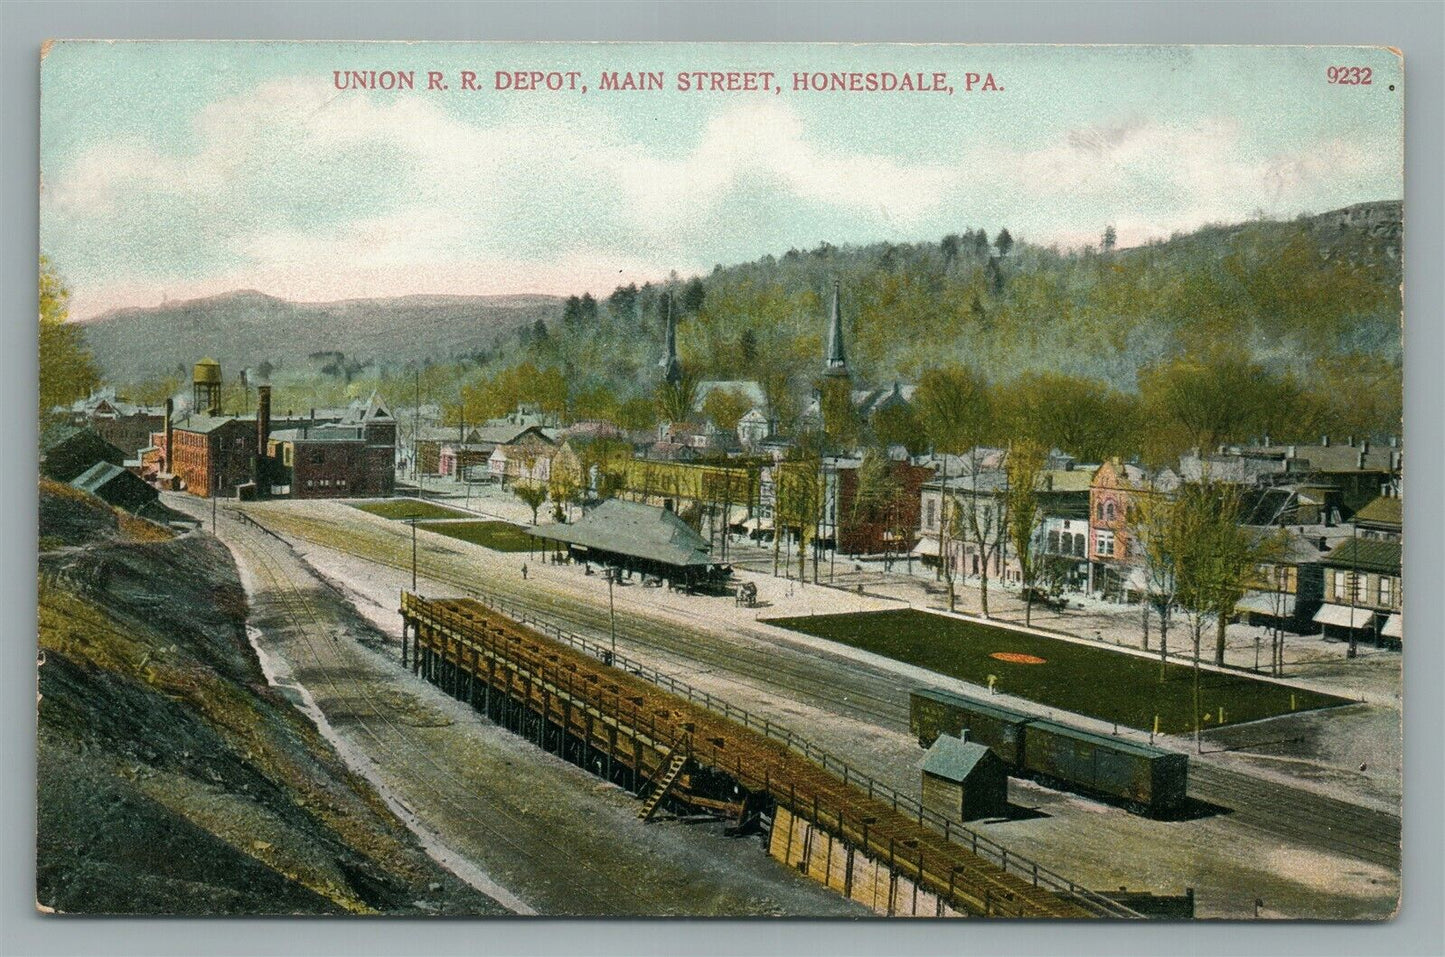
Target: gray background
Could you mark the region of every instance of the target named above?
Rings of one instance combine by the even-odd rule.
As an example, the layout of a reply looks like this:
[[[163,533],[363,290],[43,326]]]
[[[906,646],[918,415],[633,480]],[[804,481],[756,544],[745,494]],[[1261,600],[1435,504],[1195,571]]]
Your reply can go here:
[[[361,953],[800,954],[1445,954],[1442,914],[1442,604],[1442,411],[1445,327],[1442,323],[1442,52],[1445,6],[1437,2],[1163,3],[940,3],[804,2],[663,4],[640,2],[443,3],[421,4],[260,0],[248,3],[105,2],[0,2],[0,365],[4,466],[0,471],[0,539],[5,542],[0,598],[6,622],[0,683],[0,954],[357,954]],[[1390,924],[1222,924],[1114,926],[875,922],[854,923],[313,920],[110,920],[38,917],[34,912],[34,613],[37,185],[38,48],[46,37],[141,38],[552,40],[857,40],[1100,43],[1379,43],[1404,49],[1407,81],[1406,276],[1406,441],[1409,459],[1407,601],[1412,641],[1406,656],[1407,731],[1404,896],[1401,915]]]

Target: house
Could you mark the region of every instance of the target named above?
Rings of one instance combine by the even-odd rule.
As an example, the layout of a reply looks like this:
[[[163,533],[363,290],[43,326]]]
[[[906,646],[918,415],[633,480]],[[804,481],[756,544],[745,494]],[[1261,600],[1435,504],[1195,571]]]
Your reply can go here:
[[[416,430],[413,440],[415,451],[415,468],[420,475],[438,475],[445,474],[441,468],[441,457],[443,447],[449,444],[464,444],[480,442],[475,425],[469,429],[463,426],[425,426]]]
[[[765,440],[772,436],[774,430],[772,421],[766,416],[761,407],[754,406],[739,419],[736,430],[739,442],[744,449],[751,451],[760,447]]]
[[[140,449],[148,444],[151,433],[162,427],[163,411],[160,407],[152,407],[129,402],[119,397],[114,388],[106,388],[74,403],[65,410],[71,423],[80,426],[88,426],[108,442],[120,449],[129,457],[134,457]]]
[[[1324,601],[1313,617],[1313,622],[1320,626],[1322,637],[1347,639],[1353,642],[1365,637],[1379,644],[1399,646],[1402,642],[1401,541],[1356,537],[1344,541],[1329,551],[1322,561],[1324,577]]]
[[[1070,456],[1050,456],[1049,462],[1060,466],[1047,468],[1039,475],[1037,497],[1042,519],[1035,537],[1034,553],[1053,565],[1052,576],[1063,589],[1084,590],[1088,581],[1088,549],[1090,498],[1096,466],[1075,466]],[[1021,577],[1016,560],[1006,564],[1006,577]]]
[[[1255,527],[1256,534],[1281,536],[1277,555],[1256,567],[1255,574],[1246,591],[1235,607],[1250,624],[1275,627],[1301,634],[1313,632],[1313,618],[1325,598],[1325,577],[1322,563],[1333,544],[1339,544],[1340,529],[1317,526],[1300,530]]]
[[[1007,768],[1002,759],[986,745],[966,740],[968,732],[965,728],[962,738],[941,734],[928,750],[921,767],[921,803],[923,807],[955,822],[1002,816],[1007,812]]]
[[[929,564],[942,560],[949,562],[955,575],[962,577],[986,575],[1000,579],[1004,577],[1006,542],[1006,500],[1008,476],[1002,468],[970,468],[967,474],[937,479],[923,483],[920,490],[921,533],[919,543],[913,552]]]
[[[873,500],[862,502],[858,501],[861,459],[835,460],[836,481],[827,486],[836,496],[836,503],[830,503],[829,511],[836,523],[838,548],[847,555],[907,555],[914,546],[920,522],[921,495],[923,484],[933,476],[932,468],[915,465],[906,460],[891,460],[886,463],[887,479],[887,496],[872,496]]]
[[[1102,464],[1094,474],[1089,493],[1089,550],[1090,562],[1088,588],[1091,592],[1118,597],[1145,591],[1138,547],[1132,542],[1131,521],[1135,518],[1138,501],[1144,496],[1172,495],[1182,484],[1179,475],[1166,467],[1153,472],[1133,463],[1125,463],[1116,458]]]
[[[554,453],[552,443],[535,435],[527,434],[517,444],[500,444],[495,446],[487,461],[488,472],[497,481],[504,485],[519,481],[531,481],[545,484],[549,481],[551,460]]]
[[[1359,532],[1361,538],[1399,542],[1402,538],[1403,522],[1402,499],[1397,495],[1382,495],[1369,502],[1353,515],[1353,521]]]
[[[100,461],[119,466],[124,466],[126,455],[122,450],[106,440],[92,427],[64,423],[50,426],[42,433],[40,443],[40,474],[60,482],[70,482]]]
[[[156,502],[159,496],[158,490],[130,471],[109,462],[100,461],[70,482],[71,486],[99,497],[110,505],[135,513]]]

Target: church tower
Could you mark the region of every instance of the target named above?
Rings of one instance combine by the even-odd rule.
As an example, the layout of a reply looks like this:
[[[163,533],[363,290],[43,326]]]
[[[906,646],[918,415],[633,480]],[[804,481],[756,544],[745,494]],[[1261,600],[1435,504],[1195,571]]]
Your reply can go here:
[[[682,368],[677,355],[676,342],[676,323],[672,309],[672,299],[669,291],[667,295],[665,346],[664,355],[658,364],[662,372],[663,381],[668,385],[675,386],[682,380]]]
[[[848,377],[848,372],[840,307],[840,283],[835,279],[827,341],[827,351],[825,372],[826,376]]]

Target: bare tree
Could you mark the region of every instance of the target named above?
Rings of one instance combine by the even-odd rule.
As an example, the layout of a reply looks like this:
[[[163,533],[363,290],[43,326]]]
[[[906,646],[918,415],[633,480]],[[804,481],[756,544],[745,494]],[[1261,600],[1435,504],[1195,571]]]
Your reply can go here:
[[[988,601],[989,564],[1000,556],[1006,541],[1008,528],[1006,474],[983,471],[983,451],[976,448],[970,454],[969,473],[972,489],[959,504],[959,521],[963,534],[973,549],[978,564],[981,613],[986,618],[990,617]],[[981,483],[981,476],[987,474],[987,478]],[[952,610],[952,595],[950,595],[950,610]]]
[[[1015,442],[1008,452],[1005,468],[1007,478],[1006,523],[1008,540],[1012,543],[1020,571],[1021,590],[1025,601],[1025,624],[1031,624],[1031,612],[1040,563],[1037,551],[1036,535],[1043,521],[1043,501],[1041,496],[1047,453],[1041,444],[1026,439]]]

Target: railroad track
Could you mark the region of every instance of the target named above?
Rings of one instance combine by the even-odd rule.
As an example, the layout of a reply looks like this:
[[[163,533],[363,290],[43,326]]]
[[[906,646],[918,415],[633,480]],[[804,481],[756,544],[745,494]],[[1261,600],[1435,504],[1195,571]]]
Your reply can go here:
[[[464,803],[453,795],[473,793],[471,784],[435,759],[429,750],[409,743],[415,737],[393,717],[392,709],[358,682],[361,706],[356,708],[357,697],[346,693],[334,679],[339,666],[345,666],[338,652],[328,647],[328,642],[313,637],[327,629],[308,597],[293,583],[266,549],[247,540],[247,533],[230,537],[231,543],[247,554],[251,567],[264,579],[271,596],[296,626],[295,631],[333,693],[355,707],[349,715],[372,745],[368,750],[377,755],[387,755],[423,772],[413,781],[476,832],[486,835],[487,840],[510,848],[521,858],[530,858],[529,867],[545,872],[547,881],[592,904],[584,912],[602,915],[648,913],[651,905],[630,886],[589,865],[560,843],[547,841],[557,860],[568,860],[566,868],[549,863],[510,836],[523,822],[500,806],[489,806],[485,819],[473,812],[474,802]],[[594,884],[605,885],[605,895],[576,879],[579,871],[590,874]],[[632,901],[634,907],[618,907],[619,901]],[[404,742],[399,747],[392,740]]]
[[[617,620],[618,640],[653,651],[693,671],[723,671],[740,683],[772,696],[782,691],[803,703],[892,730],[908,730],[907,694],[914,684],[845,657],[734,641],[712,640],[707,628],[685,634],[669,623],[650,624],[633,618]],[[1231,810],[1238,824],[1273,837],[1345,855],[1396,870],[1400,860],[1400,817],[1194,761],[1190,769],[1189,797]],[[369,562],[404,571],[411,570],[409,531],[380,526],[377,533],[396,539],[393,547],[338,533],[335,527],[316,519],[288,514],[275,517],[297,537]],[[608,612],[575,602],[564,609],[557,600],[502,581],[488,581],[486,590],[537,616],[605,642],[611,621]],[[470,595],[484,595],[464,563],[450,557],[420,554],[419,575]],[[704,614],[690,615],[706,622]]]

